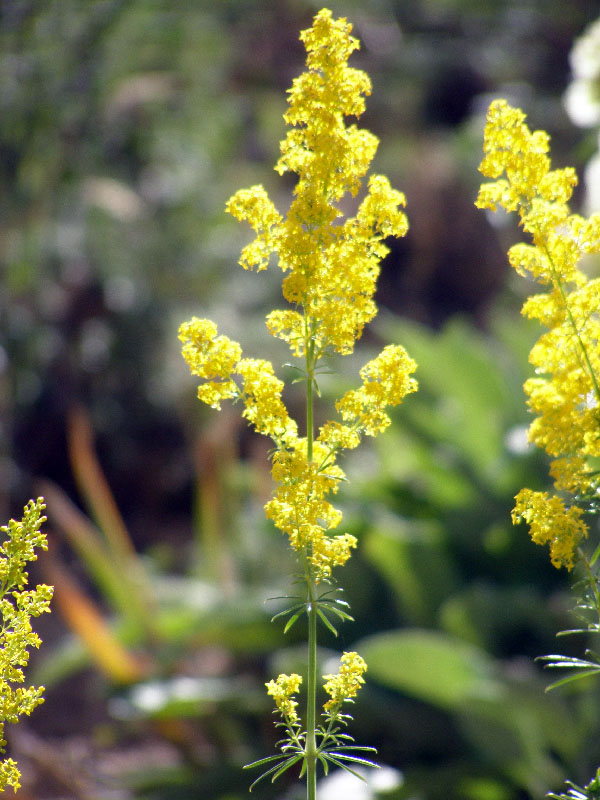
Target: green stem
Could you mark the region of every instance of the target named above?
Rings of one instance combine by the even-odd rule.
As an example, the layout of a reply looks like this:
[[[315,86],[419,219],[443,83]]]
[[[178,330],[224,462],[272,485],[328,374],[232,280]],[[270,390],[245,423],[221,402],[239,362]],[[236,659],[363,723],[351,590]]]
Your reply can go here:
[[[589,355],[569,306],[568,299],[560,274],[556,268],[553,261],[548,247],[544,246],[544,250],[550,263],[555,283],[558,288],[566,310],[568,318],[582,352],[585,363],[587,367],[588,373],[592,382],[597,403],[600,403],[600,387],[591,362]]]
[[[591,565],[584,552],[580,549],[579,551],[585,571],[588,584],[595,603],[595,609],[598,619],[598,624],[600,624],[600,591],[596,577],[593,572]]]
[[[316,800],[316,778],[317,756],[316,733],[316,684],[317,662],[317,605],[315,601],[313,585],[309,585],[308,641],[308,665],[307,688],[307,731],[305,752],[307,784],[307,800]]]
[[[306,348],[306,391],[307,395],[306,408],[306,428],[307,450],[307,463],[312,462],[313,456],[313,441],[314,413],[313,409],[314,401],[314,342],[310,338]]]
[[[316,589],[312,575],[312,571],[309,567],[307,579],[308,601],[308,664],[307,687],[307,711],[306,715],[307,729],[305,752],[307,787],[307,800],[316,800],[316,774],[317,760],[316,727],[317,617]],[[313,455],[314,419],[314,374],[315,362],[314,343],[310,320],[305,319],[306,382],[306,423],[307,457],[308,463],[312,462]]]

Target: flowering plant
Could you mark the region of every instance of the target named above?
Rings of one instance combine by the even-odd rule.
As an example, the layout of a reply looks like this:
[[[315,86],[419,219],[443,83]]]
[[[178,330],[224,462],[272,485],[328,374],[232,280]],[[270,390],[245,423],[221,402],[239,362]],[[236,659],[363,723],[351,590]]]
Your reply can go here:
[[[248,766],[270,764],[264,775],[274,779],[299,761],[307,780],[307,797],[315,799],[317,761],[327,770],[330,763],[351,771],[349,763],[374,765],[351,751],[372,749],[354,746],[352,738],[342,731],[350,716],[341,712],[364,682],[365,662],[356,652],[343,653],[339,674],[325,676],[326,701],[319,724],[316,717],[317,621],[336,634],[334,621],[351,619],[331,572],[346,563],[358,541],[348,533],[333,534],[343,516],[327,498],[336,492],[346,475],[336,462],[339,452],[358,447],[362,435],[376,436],[391,423],[387,411],[418,387],[411,375],[417,366],[400,345],[390,345],[360,369],[361,385],[347,392],[335,403],[339,418],[325,423],[315,432],[314,409],[324,359],[333,354],[350,355],[364,327],[378,312],[373,298],[386,236],[404,236],[409,225],[401,209],[406,199],[382,176],[373,174],[355,215],[340,223],[339,201],[348,193],[356,195],[379,143],[372,133],[344,123],[347,116],[360,116],[371,88],[368,75],[347,65],[349,56],[359,45],[344,17],[334,21],[330,11],[324,8],[300,37],[307,51],[307,70],[293,82],[284,119],[290,126],[275,169],[281,174],[288,171],[298,174],[291,207],[283,218],[260,185],[236,192],[225,208],[239,220],[249,221],[257,237],[243,249],[239,263],[245,270],[265,270],[273,253],[285,275],[282,294],[290,306],[267,314],[267,330],[288,344],[306,389],[305,435],[301,435],[282,398],[283,383],[268,360],[242,357],[241,345],[218,332],[213,321],[195,318],[183,324],[179,331],[184,357],[193,373],[203,379],[197,396],[217,410],[224,399],[242,400],[244,416],[255,429],[273,440],[272,473],[276,488],[265,508],[267,516],[286,535],[297,556],[305,592],[281,616],[287,616],[286,632],[303,613],[308,617],[307,699],[304,725],[298,713],[295,695],[304,679],[299,674],[282,675],[266,684],[286,731],[278,754]]]
[[[488,111],[481,173],[494,181],[482,185],[475,205],[494,211],[498,205],[509,212],[518,211],[523,230],[531,236],[531,244],[519,243],[509,249],[509,262],[520,275],[534,278],[545,290],[528,298],[521,312],[548,328],[529,353],[537,375],[524,383],[530,409],[536,415],[529,429],[529,438],[551,456],[550,471],[556,490],[552,493],[523,488],[517,495],[512,521],[529,523],[531,537],[536,544],[549,545],[551,561],[555,567],[580,568],[581,578],[574,586],[577,599],[576,613],[583,625],[567,633],[600,633],[600,543],[589,540],[598,527],[591,524],[600,507],[600,279],[589,279],[580,268],[583,257],[600,253],[600,213],[587,218],[571,213],[568,203],[578,179],[573,168],[551,170],[548,134],[543,131],[531,132],[525,122],[525,113],[502,100],[493,101]],[[576,669],[549,689],[600,671],[600,658],[589,649],[585,659],[555,655],[542,657],[548,667]],[[598,777],[583,790],[571,783],[570,793],[558,797],[597,797]]]
[[[46,518],[41,515],[45,507],[42,497],[36,501],[30,500],[20,521],[10,520],[7,526],[0,527],[5,539],[0,546],[0,613],[2,621],[0,632],[0,752],[5,753],[4,722],[16,723],[23,714],[30,715],[34,708],[44,702],[43,695],[44,687],[14,688],[14,684],[19,684],[25,681],[23,669],[29,662],[29,647],[39,647],[41,640],[31,627],[31,618],[50,611],[49,606],[53,591],[52,587],[42,584],[31,590],[26,589],[28,574],[25,568],[27,562],[36,560],[35,548],[47,549],[46,535],[39,530]],[[11,758],[6,758],[0,764],[0,791],[11,785],[15,791],[19,788],[20,773],[16,762]]]

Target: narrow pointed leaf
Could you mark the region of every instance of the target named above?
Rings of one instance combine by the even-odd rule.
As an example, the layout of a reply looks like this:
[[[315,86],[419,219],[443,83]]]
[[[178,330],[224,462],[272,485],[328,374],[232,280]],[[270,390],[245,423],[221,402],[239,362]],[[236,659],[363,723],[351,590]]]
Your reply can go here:
[[[298,609],[304,610],[306,604],[302,603],[291,607],[279,612],[271,618],[271,622],[272,622],[281,617],[292,613]]]
[[[289,619],[284,628],[284,634],[287,633],[290,628],[291,628],[304,612],[304,609],[301,610],[296,613]]]
[[[280,768],[273,776],[271,780],[272,783],[282,774],[297,763],[302,757],[302,755],[297,755],[292,757],[283,765]]]
[[[366,783],[366,779],[359,773],[352,769],[346,764],[332,757],[328,756],[329,761],[360,780],[364,783]]]
[[[321,610],[322,609],[317,609],[317,613],[320,618],[328,629],[337,637],[338,634],[337,631],[333,625]]]
[[[250,763],[243,766],[243,769],[249,769],[257,767],[275,760],[280,760],[284,757],[279,754],[272,756],[266,757]]]
[[[583,678],[591,676],[600,672],[600,668],[593,671],[580,672],[566,677],[551,684],[545,688],[545,692],[548,692],[556,688],[576,681]]]
[[[340,759],[358,764],[375,768],[379,768],[379,765],[367,759],[362,758],[357,756],[348,755],[341,753],[337,751],[330,751],[328,754],[329,757],[333,756]]]

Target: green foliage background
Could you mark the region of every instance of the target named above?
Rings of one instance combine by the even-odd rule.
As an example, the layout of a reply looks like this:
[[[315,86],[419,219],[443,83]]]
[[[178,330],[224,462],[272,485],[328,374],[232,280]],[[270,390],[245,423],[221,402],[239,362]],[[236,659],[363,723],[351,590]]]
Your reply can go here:
[[[248,234],[222,211],[235,189],[262,181],[279,207],[286,207],[292,186],[272,171],[284,133],[285,90],[304,66],[299,36],[321,5],[305,0],[232,0],[174,3],[163,0],[8,0],[0,5],[0,478],[0,518],[7,519],[48,478],[96,520],[98,543],[64,531],[64,515],[49,503],[50,536],[57,552],[142,668],[134,681],[119,686],[54,614],[44,634],[46,657],[37,663],[48,701],[32,720],[33,732],[68,767],[52,771],[16,733],[14,745],[34,797],[204,798],[222,800],[245,797],[249,778],[240,765],[268,752],[275,734],[262,682],[278,669],[292,669],[300,653],[268,619],[279,609],[264,599],[285,593],[293,563],[263,518],[262,505],[270,492],[266,447],[233,419],[201,410],[177,347],[176,326],[190,314],[211,316],[250,352],[284,362],[285,355],[264,331],[263,316],[279,299],[278,270],[247,276],[235,263]],[[562,107],[571,44],[598,12],[589,1],[337,0],[329,4],[335,14],[349,16],[364,46],[353,62],[370,73],[375,88],[362,123],[382,139],[375,167],[406,193],[412,231],[406,245],[396,243],[382,273],[379,315],[354,362],[322,385],[326,399],[348,385],[379,339],[403,343],[419,365],[420,391],[399,410],[392,431],[347,463],[351,480],[344,497],[345,523],[361,540],[344,579],[356,622],[323,649],[322,660],[355,644],[369,664],[369,685],[355,710],[357,740],[377,745],[382,762],[403,772],[404,784],[384,796],[430,800],[516,800],[540,797],[567,775],[584,783],[599,759],[594,687],[544,696],[545,679],[531,659],[555,649],[554,632],[568,626],[568,578],[552,569],[545,554],[509,523],[513,496],[521,486],[542,487],[547,478],[543,457],[522,445],[527,418],[521,384],[528,372],[527,352],[536,335],[517,315],[523,292],[506,273],[504,251],[516,234],[507,224],[494,229],[472,205],[478,181],[483,112],[490,97],[507,95],[553,136],[554,162],[582,167],[595,149],[594,135],[574,130]],[[145,579],[129,586],[130,570],[115,553],[100,499],[93,509],[75,478],[67,447],[68,418],[75,407],[84,407],[93,426],[98,458],[134,544]],[[293,797],[292,786],[256,791],[258,797]],[[132,591],[148,600],[129,604]]]

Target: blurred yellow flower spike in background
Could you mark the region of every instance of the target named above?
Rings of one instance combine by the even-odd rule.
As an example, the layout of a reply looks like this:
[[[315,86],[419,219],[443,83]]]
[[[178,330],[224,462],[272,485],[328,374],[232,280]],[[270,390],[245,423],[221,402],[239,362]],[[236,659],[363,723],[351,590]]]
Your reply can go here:
[[[363,434],[375,437],[391,423],[386,408],[397,405],[418,386],[412,375],[417,366],[400,345],[390,345],[361,369],[362,385],[344,395],[335,405],[341,419],[325,422],[315,438],[314,409],[319,364],[326,355],[351,353],[365,326],[378,313],[374,299],[380,260],[387,252],[385,237],[406,235],[405,196],[392,188],[386,176],[372,175],[354,217],[344,219],[339,203],[346,194],[357,195],[377,148],[378,138],[344,119],[361,115],[372,87],[368,75],[347,65],[349,55],[360,46],[345,18],[335,20],[327,8],[318,12],[312,27],[299,35],[307,50],[307,68],[290,88],[285,120],[290,127],[275,168],[279,173],[294,172],[298,178],[287,215],[281,215],[261,185],[238,191],[226,204],[227,212],[251,225],[257,237],[243,249],[239,263],[246,270],[265,270],[274,256],[284,275],[282,290],[289,307],[269,312],[266,321],[268,332],[287,343],[294,357],[299,358],[306,389],[306,435],[302,438],[282,399],[283,384],[269,361],[242,357],[240,345],[219,334],[212,321],[195,318],[180,327],[184,356],[192,372],[204,380],[199,389],[200,400],[217,409],[223,399],[240,399],[244,405],[243,417],[275,443],[272,470],[276,490],[265,508],[268,517],[285,533],[298,556],[306,586],[306,597],[289,611],[291,616],[286,629],[304,612],[309,619],[306,731],[301,731],[295,702],[289,698],[299,685],[299,676],[281,676],[267,685],[288,730],[287,744],[266,774],[276,777],[299,760],[307,777],[307,798],[315,798],[317,758],[326,763],[328,750],[340,745],[332,731],[330,713],[320,727],[315,718],[317,618],[335,633],[330,617],[349,619],[333,589],[320,593],[320,584],[332,584],[332,568],[345,564],[358,541],[350,533],[330,534],[341,522],[342,514],[325,498],[336,493],[345,473],[335,462],[339,451],[357,447]],[[352,686],[336,680],[336,704],[352,697],[363,680],[357,672]]]
[[[578,178],[572,168],[552,170],[549,155],[549,136],[543,131],[531,132],[525,122],[525,114],[502,99],[490,104],[484,136],[484,156],[480,171],[494,182],[482,184],[476,203],[477,207],[494,210],[499,206],[510,212],[517,210],[523,230],[531,236],[532,244],[519,243],[510,248],[508,255],[511,266],[522,276],[530,276],[546,290],[529,298],[523,306],[522,314],[538,321],[548,329],[530,351],[530,361],[537,375],[524,383],[529,406],[535,417],[529,428],[529,439],[547,452],[552,459],[550,470],[556,489],[566,495],[567,499],[525,489],[518,496],[512,520],[528,522],[533,540],[540,544],[550,543],[552,564],[572,569],[577,560],[579,543],[588,535],[588,526],[582,517],[585,511],[595,511],[598,495],[598,474],[593,462],[600,454],[600,280],[588,278],[580,268],[581,261],[588,254],[600,253],[600,213],[586,218],[570,212],[569,201]]]
[[[27,563],[37,559],[36,548],[47,550],[46,536],[40,529],[47,517],[41,515],[45,507],[42,497],[35,501],[30,500],[20,521],[11,519],[7,526],[0,527],[3,540],[0,545],[0,613],[2,620],[0,635],[0,752],[5,753],[4,722],[17,723],[22,715],[29,716],[34,709],[43,702],[44,686],[14,687],[26,681],[23,669],[29,662],[29,648],[41,646],[41,638],[32,630],[31,619],[49,611],[54,587],[41,584],[30,590],[25,588],[28,582]],[[0,791],[9,786],[16,791],[20,785],[20,774],[16,762],[10,757],[0,762]]]
[[[574,584],[576,627],[562,634],[600,634],[600,546],[596,540],[599,526],[591,521],[599,513],[600,399],[600,280],[588,278],[580,268],[584,256],[600,253],[600,213],[586,218],[570,212],[569,201],[578,178],[572,168],[551,170],[548,135],[543,131],[531,132],[525,122],[525,114],[501,99],[490,104],[484,138],[484,157],[479,170],[494,181],[482,185],[475,205],[495,211],[498,205],[510,212],[517,210],[523,230],[531,236],[532,244],[515,244],[508,252],[509,262],[519,275],[532,278],[545,289],[527,299],[521,313],[548,328],[529,353],[537,376],[524,382],[529,408],[535,417],[529,428],[529,439],[551,456],[550,470],[556,494],[523,488],[518,493],[512,515],[513,523],[527,522],[533,543],[549,546],[552,565],[570,570],[577,566],[580,579]],[[554,654],[538,658],[549,668],[559,669],[564,676],[550,685],[549,690],[600,672],[600,659],[594,650],[586,649],[584,658]],[[597,797],[599,769],[595,777],[584,789],[567,780],[565,793],[547,795],[556,800]]]

